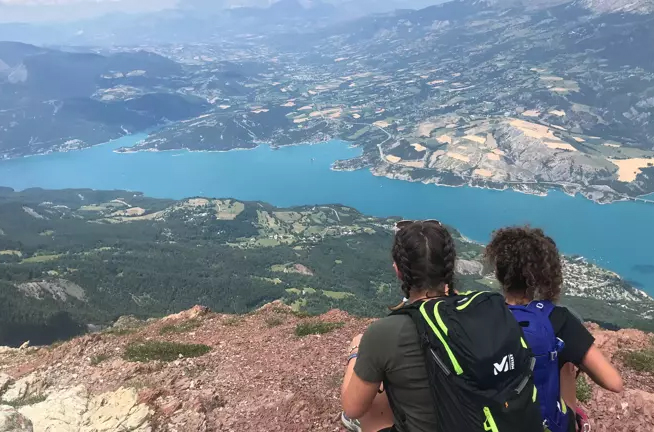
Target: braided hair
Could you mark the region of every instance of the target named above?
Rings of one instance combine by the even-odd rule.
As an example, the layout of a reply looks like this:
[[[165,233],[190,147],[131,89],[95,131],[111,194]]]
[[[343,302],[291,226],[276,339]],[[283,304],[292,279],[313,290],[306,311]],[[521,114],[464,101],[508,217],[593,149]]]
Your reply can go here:
[[[495,232],[490,243],[486,248],[486,257],[490,264],[494,265],[496,276],[506,293],[520,296],[529,301],[538,300],[556,301],[560,297],[563,280],[561,259],[555,242],[540,229],[527,227],[514,227],[501,229]]]
[[[454,241],[448,230],[439,223],[427,221],[418,221],[402,228],[396,233],[392,250],[392,256],[400,274],[402,282],[402,291],[408,299],[411,291],[421,292],[426,291],[440,295],[444,294],[446,284],[450,290],[454,289],[456,253]]]

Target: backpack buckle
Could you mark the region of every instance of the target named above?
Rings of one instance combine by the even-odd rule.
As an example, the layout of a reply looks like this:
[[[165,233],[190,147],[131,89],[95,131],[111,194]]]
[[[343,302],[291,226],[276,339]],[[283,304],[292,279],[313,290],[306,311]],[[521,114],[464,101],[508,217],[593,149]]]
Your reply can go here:
[[[562,351],[563,350],[565,346],[565,342],[561,339],[557,337],[555,349],[555,351],[550,353],[550,357],[551,361],[555,361],[558,357],[558,353]]]
[[[557,337],[556,347],[556,351],[559,352],[561,352],[565,347],[565,342],[561,339]]]

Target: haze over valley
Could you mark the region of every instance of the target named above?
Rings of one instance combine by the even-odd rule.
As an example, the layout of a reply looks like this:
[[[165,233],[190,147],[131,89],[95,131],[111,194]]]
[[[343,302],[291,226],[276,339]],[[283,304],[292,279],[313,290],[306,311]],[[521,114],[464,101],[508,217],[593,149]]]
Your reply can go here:
[[[568,347],[590,340],[617,370],[604,389],[583,372],[552,400],[575,412],[571,397],[589,416],[593,432],[651,432],[654,413],[654,0],[0,0],[0,432],[87,432],[338,431],[358,417],[339,399],[346,357],[350,368],[367,343],[349,342],[405,297],[417,298],[415,289],[447,288],[469,298],[452,313],[483,318],[474,327],[497,330],[480,308],[492,303],[473,291],[502,291],[503,270],[488,262],[485,246],[496,229],[518,225],[542,228],[557,244],[563,274],[560,278],[555,253],[539,234],[524,234],[541,247],[527,252],[521,239],[514,243],[528,292],[553,292],[562,279],[561,304],[583,319],[586,333],[562,307],[556,310],[564,328],[555,330]],[[514,355],[496,351],[472,360],[469,346],[443,344],[454,371],[474,361],[504,356],[491,378],[514,367]],[[397,221],[435,219],[452,234],[454,249],[441,230],[422,224],[426,248],[411,250],[413,227],[395,237]],[[495,402],[484,404],[483,428],[496,429],[519,410]],[[436,323],[450,342],[473,329],[440,314],[434,305]],[[521,344],[515,326],[516,366],[528,376],[523,348],[538,346],[524,332]],[[521,377],[525,398],[534,403],[552,390],[532,391]],[[431,349],[430,364],[456,378]],[[431,265],[413,272],[415,255]],[[567,348],[555,362],[574,357]],[[383,332],[383,349],[393,347]],[[504,412],[495,423],[496,406]]]
[[[366,267],[385,273],[391,222],[397,217],[438,218],[462,232],[459,241],[466,251],[460,273],[467,285],[495,287],[479,253],[493,228],[527,222],[547,228],[566,254],[566,301],[578,306],[585,317],[607,325],[649,327],[653,311],[654,273],[651,258],[654,173],[654,7],[652,1],[540,1],[364,2],[346,1],[206,2],[198,0],[109,14],[86,3],[65,19],[37,6],[0,1],[0,9],[33,19],[5,18],[0,29],[0,135],[0,185],[14,188],[3,191],[0,225],[0,257],[8,308],[38,312],[8,315],[6,327],[37,333],[48,327],[75,334],[89,324],[104,326],[117,314],[157,315],[203,303],[219,311],[244,312],[281,297],[300,310],[322,312],[334,305],[359,314],[376,315],[397,295],[390,273],[378,279],[340,270]],[[215,255],[234,264],[236,277],[209,263]],[[233,290],[247,282],[257,294],[242,297]],[[247,255],[250,262],[266,261],[256,270],[235,264]],[[65,312],[68,321],[49,322],[53,312]],[[116,192],[33,189],[130,190]],[[377,303],[363,307],[364,299],[376,295]],[[18,344],[20,338],[5,334],[6,343]],[[607,313],[606,301],[620,311]],[[298,267],[313,273],[296,276]]]

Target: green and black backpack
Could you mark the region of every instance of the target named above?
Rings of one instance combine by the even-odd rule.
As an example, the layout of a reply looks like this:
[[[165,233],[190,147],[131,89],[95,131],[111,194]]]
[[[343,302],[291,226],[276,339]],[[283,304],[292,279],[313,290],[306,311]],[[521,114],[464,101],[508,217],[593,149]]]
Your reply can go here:
[[[504,298],[500,293],[482,292],[467,292],[452,296],[442,297],[412,304],[394,312],[390,315],[405,314],[411,316],[417,327],[425,353],[429,380],[440,432],[543,432],[543,422],[532,375],[535,361],[523,337],[522,329],[505,304]],[[396,418],[402,421],[404,415],[392,406]]]

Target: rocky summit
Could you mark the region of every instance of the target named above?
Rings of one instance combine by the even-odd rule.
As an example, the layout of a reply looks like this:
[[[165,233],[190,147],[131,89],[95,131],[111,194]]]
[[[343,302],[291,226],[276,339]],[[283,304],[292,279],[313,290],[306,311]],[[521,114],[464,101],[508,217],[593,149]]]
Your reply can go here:
[[[0,431],[55,431],[59,432],[144,431],[341,431],[339,391],[344,367],[345,350],[351,338],[364,330],[371,320],[354,317],[336,309],[314,318],[299,313],[280,302],[274,302],[246,315],[216,314],[201,306],[158,320],[140,321],[133,319],[120,319],[120,325],[61,344],[47,347],[0,348]],[[589,323],[598,345],[619,368],[625,380],[626,390],[622,395],[609,394],[593,384],[581,386],[581,397],[592,421],[594,431],[650,431],[654,420],[654,377],[651,373],[652,336],[637,330],[607,331]]]

